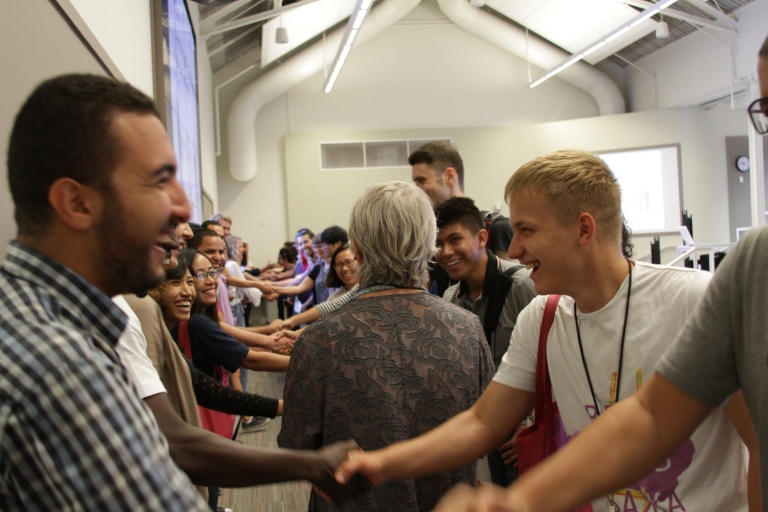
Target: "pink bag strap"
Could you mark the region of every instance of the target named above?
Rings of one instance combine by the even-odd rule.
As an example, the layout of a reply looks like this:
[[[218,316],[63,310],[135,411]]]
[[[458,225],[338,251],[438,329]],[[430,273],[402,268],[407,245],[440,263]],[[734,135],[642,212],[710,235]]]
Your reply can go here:
[[[535,410],[534,423],[537,425],[553,417],[553,410],[552,389],[551,382],[548,371],[547,356],[547,342],[549,333],[552,326],[560,297],[560,295],[548,295],[542,320],[539,338],[536,375]]]

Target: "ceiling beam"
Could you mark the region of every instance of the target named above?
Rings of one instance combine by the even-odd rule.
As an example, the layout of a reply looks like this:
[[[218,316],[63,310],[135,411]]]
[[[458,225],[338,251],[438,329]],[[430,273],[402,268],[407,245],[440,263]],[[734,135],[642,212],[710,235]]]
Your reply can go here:
[[[236,20],[219,25],[209,31],[202,31],[201,36],[205,37],[229,31],[238,28],[263,21],[271,19],[286,12],[317,1],[318,0],[301,0],[301,1],[277,8],[258,14],[241,18]]]
[[[200,26],[201,33],[205,33],[206,31],[213,30],[218,22],[222,19],[250,3],[253,0],[237,0],[229,4],[223,6],[215,12],[201,20],[201,28]]]
[[[258,27],[254,27],[249,30],[246,30],[236,36],[232,37],[224,43],[219,45],[212,49],[208,51],[208,56],[211,57],[216,54],[224,50],[244,37],[252,33]]]
[[[723,16],[720,12],[715,9],[716,14],[712,12],[712,16],[717,18],[715,21],[669,8],[665,10],[662,14],[667,17],[681,20],[700,27],[706,27],[736,33],[738,30],[738,23],[734,20]],[[654,2],[643,0],[622,0],[625,4],[645,9],[647,9],[654,5]],[[699,2],[698,0],[694,0],[696,7],[700,8],[704,2]],[[712,8],[707,5],[706,7]]]

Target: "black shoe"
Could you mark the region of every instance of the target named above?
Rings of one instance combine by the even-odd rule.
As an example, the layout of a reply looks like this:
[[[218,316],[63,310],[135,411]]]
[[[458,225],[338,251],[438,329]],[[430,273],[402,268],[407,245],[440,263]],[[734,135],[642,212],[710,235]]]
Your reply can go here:
[[[253,431],[262,430],[269,421],[271,421],[271,418],[261,417],[252,417],[250,421],[241,423],[241,428],[244,432],[247,431]]]

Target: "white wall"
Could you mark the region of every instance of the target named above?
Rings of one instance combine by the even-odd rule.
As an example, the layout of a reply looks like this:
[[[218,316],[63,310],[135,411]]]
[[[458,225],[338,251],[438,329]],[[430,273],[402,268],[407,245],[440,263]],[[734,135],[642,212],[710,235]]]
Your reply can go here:
[[[220,208],[234,217],[236,233],[250,243],[253,262],[274,258],[281,244],[292,237],[294,211],[286,201],[284,137],[288,134],[311,132],[335,133],[380,130],[408,130],[446,126],[455,127],[510,126],[595,116],[599,112],[592,96],[558,79],[553,79],[534,89],[528,87],[526,62],[459,29],[443,15],[434,2],[426,1],[399,22],[375,38],[352,51],[332,92],[326,95],[322,90],[324,77],[321,71],[262,109],[257,118],[258,133],[255,141],[259,170],[255,179],[244,185],[229,177],[226,126],[222,133],[223,155],[217,159]],[[251,77],[247,76],[221,89],[221,119],[225,120],[233,97]],[[308,187],[303,190],[310,204],[323,203],[323,189]],[[315,230],[323,227],[316,218],[307,223]],[[218,84],[226,79],[224,70],[213,79]],[[534,67],[532,73],[542,72]]]
[[[125,80],[133,85],[149,96],[154,98],[151,27],[150,0],[55,0],[64,7],[69,3],[74,8],[103,48],[120,71]]]
[[[23,2],[3,2],[3,14],[0,18],[0,32],[2,39],[0,47],[0,142],[3,157],[0,166],[2,177],[0,181],[0,255],[5,253],[8,241],[15,237],[16,230],[7,179],[6,160],[7,145],[15,115],[33,88],[43,80],[63,73],[84,72],[104,75],[105,71],[73,32],[53,6],[46,0],[30,0]]]
[[[657,105],[659,109],[699,104],[728,95],[732,84],[732,64],[730,47],[699,30],[639,60],[636,65],[649,73],[656,75]],[[742,80],[751,81],[756,79],[757,53],[768,32],[768,0],[756,0],[735,11],[739,26],[735,57],[733,61],[735,72],[733,83],[736,90],[746,88]],[[628,106],[631,111],[654,110],[652,78],[631,67],[625,67]]]
[[[291,133],[286,136],[286,156],[289,228],[291,232],[303,226],[318,230],[335,223],[346,226],[351,205],[368,185],[389,180],[410,180],[410,168],[320,171],[319,143],[333,141],[386,140],[428,137],[451,137],[461,152],[465,165],[465,191],[483,209],[492,209],[495,202],[503,202],[503,189],[507,180],[518,167],[533,158],[559,149],[574,148],[594,151],[674,144],[681,144],[683,206],[693,215],[696,240],[700,243],[729,241],[726,172],[725,135],[745,135],[747,126],[743,113],[726,110],[709,112],[696,108],[688,108],[573,120],[523,126],[474,128],[448,128],[413,130],[362,131]],[[641,256],[649,252],[649,239],[637,238],[637,254]],[[673,237],[664,241],[665,245],[678,244]]]

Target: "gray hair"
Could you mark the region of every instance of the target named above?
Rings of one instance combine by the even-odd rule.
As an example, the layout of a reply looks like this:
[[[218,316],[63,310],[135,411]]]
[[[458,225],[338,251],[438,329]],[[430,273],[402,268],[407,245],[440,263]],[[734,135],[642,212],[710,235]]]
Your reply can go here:
[[[413,184],[396,181],[369,187],[353,206],[350,216],[349,237],[355,243],[362,258],[358,268],[361,288],[378,284],[389,284],[407,287],[423,286],[428,276],[428,266],[436,249],[435,244],[437,230],[434,212],[429,197]]]
[[[238,243],[241,239],[241,238],[233,235],[229,235],[224,238],[227,247],[228,259],[231,260],[236,261],[235,256],[237,253],[238,247]]]
[[[209,220],[218,222],[222,220],[223,220],[231,224],[233,224],[231,217],[225,213],[222,212],[214,214]]]

